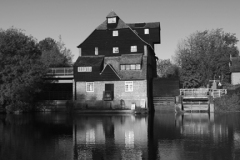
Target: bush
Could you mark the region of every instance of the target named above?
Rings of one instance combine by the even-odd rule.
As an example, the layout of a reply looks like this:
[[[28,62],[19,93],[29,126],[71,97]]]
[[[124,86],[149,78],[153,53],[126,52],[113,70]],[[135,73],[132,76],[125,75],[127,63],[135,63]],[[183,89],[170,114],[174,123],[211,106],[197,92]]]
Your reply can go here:
[[[240,94],[239,93],[235,93],[231,95],[226,95],[215,99],[214,101],[215,111],[222,112],[233,112],[240,111],[240,96],[239,98]]]

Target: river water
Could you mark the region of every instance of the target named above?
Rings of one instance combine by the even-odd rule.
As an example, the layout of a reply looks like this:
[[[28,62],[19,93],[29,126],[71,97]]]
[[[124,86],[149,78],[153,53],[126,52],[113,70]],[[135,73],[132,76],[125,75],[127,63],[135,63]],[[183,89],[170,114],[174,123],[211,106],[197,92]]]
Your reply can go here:
[[[40,113],[32,115],[28,114],[12,115],[0,115],[0,159],[4,160],[97,160],[153,160],[157,159],[166,160],[240,160],[240,113],[217,114],[199,113],[176,114],[174,113],[156,113],[153,115],[94,115],[70,115],[58,113]]]

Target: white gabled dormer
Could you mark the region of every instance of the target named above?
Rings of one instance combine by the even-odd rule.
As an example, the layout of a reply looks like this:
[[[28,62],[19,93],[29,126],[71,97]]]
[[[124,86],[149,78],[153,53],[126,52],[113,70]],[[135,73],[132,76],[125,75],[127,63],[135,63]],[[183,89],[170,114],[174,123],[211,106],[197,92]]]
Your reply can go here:
[[[119,18],[117,14],[113,11],[112,11],[107,15],[106,19],[107,17],[107,28],[109,29],[113,29],[117,27]]]

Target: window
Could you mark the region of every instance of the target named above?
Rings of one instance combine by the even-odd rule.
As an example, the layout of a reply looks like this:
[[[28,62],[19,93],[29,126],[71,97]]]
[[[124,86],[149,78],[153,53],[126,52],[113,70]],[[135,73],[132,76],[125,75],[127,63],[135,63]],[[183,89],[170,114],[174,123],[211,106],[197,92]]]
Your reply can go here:
[[[98,47],[95,47],[95,55],[98,55]]]
[[[131,64],[130,68],[131,70],[135,70],[136,69],[136,65],[135,64]]]
[[[111,17],[113,18],[108,18],[108,22],[109,24],[114,23],[116,23],[116,17]]]
[[[133,81],[125,81],[125,92],[133,92]]]
[[[118,31],[113,31],[113,36],[118,36]]]
[[[144,34],[149,34],[149,29],[144,29]]]
[[[137,46],[131,46],[131,52],[137,52]]]
[[[141,64],[131,64],[125,65],[127,64],[121,64],[120,67],[121,70],[141,70]]]
[[[86,82],[86,92],[94,92],[94,82]]]
[[[78,67],[78,72],[92,72],[92,67]]]
[[[117,47],[113,47],[113,53],[119,53],[119,48]]]
[[[140,64],[136,64],[136,70],[140,70],[141,69],[141,65]]]
[[[121,70],[126,70],[126,65],[121,65]]]
[[[126,70],[130,70],[130,65],[126,65]]]

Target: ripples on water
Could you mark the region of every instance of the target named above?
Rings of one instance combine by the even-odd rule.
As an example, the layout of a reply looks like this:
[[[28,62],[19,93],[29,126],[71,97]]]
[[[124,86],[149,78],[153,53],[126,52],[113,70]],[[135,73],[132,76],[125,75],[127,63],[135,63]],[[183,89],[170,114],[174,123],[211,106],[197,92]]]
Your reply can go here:
[[[134,159],[138,160],[145,159],[153,160],[158,159],[165,160],[199,160],[214,159],[219,160],[223,159],[230,160],[236,160],[240,159],[240,113],[222,114],[194,113],[181,114],[167,113],[156,113],[152,116],[130,115],[78,115],[72,116],[63,114],[49,113],[40,113],[33,115],[24,114],[18,115],[0,115],[0,159],[3,160],[82,160],[113,160],[117,159],[125,160]]]

